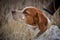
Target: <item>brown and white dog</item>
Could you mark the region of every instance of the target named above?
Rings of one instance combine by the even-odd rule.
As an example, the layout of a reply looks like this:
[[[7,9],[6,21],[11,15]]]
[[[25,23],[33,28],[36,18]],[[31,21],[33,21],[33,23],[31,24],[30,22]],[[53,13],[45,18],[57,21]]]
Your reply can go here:
[[[35,7],[28,7],[24,8],[21,12],[23,14],[24,14],[25,19],[25,23],[30,25],[34,26],[38,25],[39,31],[40,29],[41,34],[45,32],[47,29],[47,25],[48,27],[49,21],[50,21],[42,11]],[[19,16],[19,15],[15,15],[18,16],[14,19],[20,19]],[[13,14],[17,12],[12,12]],[[20,16],[21,16],[22,15],[20,15]]]
[[[34,26],[38,25],[38,27],[42,33],[46,31],[47,30],[48,22],[49,24],[48,20],[49,21],[45,14],[43,12],[37,8],[33,7],[27,7],[22,10],[22,11],[24,14],[26,18],[26,23]]]

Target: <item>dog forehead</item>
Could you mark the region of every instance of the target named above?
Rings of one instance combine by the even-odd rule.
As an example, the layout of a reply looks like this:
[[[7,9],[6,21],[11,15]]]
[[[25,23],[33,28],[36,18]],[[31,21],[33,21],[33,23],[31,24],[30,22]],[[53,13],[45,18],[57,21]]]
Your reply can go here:
[[[24,12],[26,10],[33,11],[31,10],[36,11],[38,8],[30,6],[28,7],[23,8],[22,12]]]
[[[26,11],[35,12],[37,12],[37,9],[33,8],[27,8]]]
[[[27,10],[26,8],[24,12],[26,12],[26,13],[31,15],[34,16],[38,13],[38,10],[34,8],[27,8]]]

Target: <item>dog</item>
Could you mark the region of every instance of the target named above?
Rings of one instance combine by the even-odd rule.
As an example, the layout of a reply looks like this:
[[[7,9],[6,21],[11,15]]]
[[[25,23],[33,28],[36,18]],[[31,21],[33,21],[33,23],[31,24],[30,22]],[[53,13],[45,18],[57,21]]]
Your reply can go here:
[[[24,7],[26,8],[22,8],[24,9],[20,11],[23,15],[24,14],[25,19],[24,19],[26,24],[32,25],[32,26],[36,26],[37,24],[37,29],[38,27],[40,31],[37,36],[38,36],[43,33],[47,30],[47,25],[48,27],[49,21],[50,21],[47,17],[42,11],[35,7]],[[18,17],[14,18],[19,20],[19,18],[20,20],[19,15],[17,15],[19,16],[15,15]],[[15,13],[16,14],[16,12],[11,12],[14,14]],[[33,27],[33,28],[34,28],[35,27]]]

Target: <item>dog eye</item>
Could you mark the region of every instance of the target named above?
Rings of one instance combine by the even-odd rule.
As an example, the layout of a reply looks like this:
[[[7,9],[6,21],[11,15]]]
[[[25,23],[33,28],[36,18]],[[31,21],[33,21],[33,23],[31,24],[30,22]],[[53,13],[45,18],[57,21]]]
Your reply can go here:
[[[26,10],[25,12],[24,10],[23,14],[27,14]]]

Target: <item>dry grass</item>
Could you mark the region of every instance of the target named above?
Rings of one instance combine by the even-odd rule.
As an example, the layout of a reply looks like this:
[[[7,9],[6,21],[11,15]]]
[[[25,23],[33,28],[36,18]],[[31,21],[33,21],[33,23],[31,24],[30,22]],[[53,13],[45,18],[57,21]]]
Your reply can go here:
[[[33,32],[32,28],[28,25],[25,24],[25,23],[18,21],[13,20],[12,16],[10,15],[9,14],[7,18],[6,16],[6,23],[4,24],[2,24],[2,26],[0,30],[1,30],[0,33],[1,34],[2,32],[2,37],[1,35],[2,39],[0,40],[33,40],[34,33]],[[3,23],[4,23],[4,22],[3,21]]]

